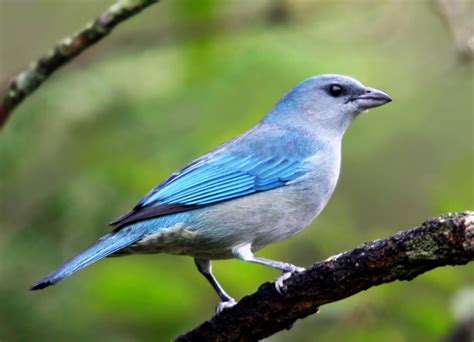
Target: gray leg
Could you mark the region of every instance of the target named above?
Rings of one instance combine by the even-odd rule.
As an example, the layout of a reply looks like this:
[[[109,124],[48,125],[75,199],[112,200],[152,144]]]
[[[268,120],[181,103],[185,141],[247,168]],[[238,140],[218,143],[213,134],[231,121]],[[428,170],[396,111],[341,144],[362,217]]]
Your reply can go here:
[[[197,258],[195,258],[195,263],[199,271],[209,282],[215,290],[219,296],[222,301],[217,305],[216,310],[217,314],[221,312],[226,308],[234,306],[237,302],[233,298],[228,295],[218,282],[212,273],[212,266],[210,260],[206,260]]]
[[[289,278],[293,272],[301,272],[305,270],[304,268],[298,267],[292,264],[282,262],[255,256],[251,250],[251,245],[247,244],[234,250],[234,254],[238,259],[263,265],[278,269],[283,271],[283,273],[275,282],[275,286],[278,293],[282,294],[283,292],[284,286],[283,282]]]

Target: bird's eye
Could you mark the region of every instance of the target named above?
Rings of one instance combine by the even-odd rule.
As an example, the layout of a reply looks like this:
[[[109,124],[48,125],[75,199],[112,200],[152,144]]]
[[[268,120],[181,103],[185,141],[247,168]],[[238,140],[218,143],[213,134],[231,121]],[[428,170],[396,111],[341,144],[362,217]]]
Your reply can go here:
[[[340,96],[343,92],[343,87],[337,84],[331,84],[329,88],[329,93],[331,96],[336,97]]]

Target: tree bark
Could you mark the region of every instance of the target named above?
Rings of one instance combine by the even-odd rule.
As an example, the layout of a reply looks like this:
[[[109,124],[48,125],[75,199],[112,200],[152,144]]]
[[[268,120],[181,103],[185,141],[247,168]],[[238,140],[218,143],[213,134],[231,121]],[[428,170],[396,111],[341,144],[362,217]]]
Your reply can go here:
[[[0,128],[3,126],[13,110],[17,106],[28,96],[36,90],[41,84],[47,80],[52,73],[77,56],[82,52],[109,34],[115,26],[135,15],[147,7],[159,1],[160,0],[119,0],[110,7],[96,19],[79,32],[62,40],[47,54],[31,64],[28,69],[15,76],[6,88],[0,92]]]
[[[446,265],[463,265],[474,260],[474,212],[464,212],[445,215],[427,220],[420,226],[406,231],[402,231],[385,239],[368,242],[354,249],[337,255],[316,264],[302,273],[295,274],[285,282],[286,291],[282,296],[277,292],[273,283],[264,283],[256,293],[245,297],[235,306],[219,314],[183,335],[178,337],[175,341],[255,341],[269,336],[284,329],[290,329],[293,323],[298,319],[304,318],[318,311],[320,306],[343,299],[374,286],[398,280],[410,280],[427,271]]]

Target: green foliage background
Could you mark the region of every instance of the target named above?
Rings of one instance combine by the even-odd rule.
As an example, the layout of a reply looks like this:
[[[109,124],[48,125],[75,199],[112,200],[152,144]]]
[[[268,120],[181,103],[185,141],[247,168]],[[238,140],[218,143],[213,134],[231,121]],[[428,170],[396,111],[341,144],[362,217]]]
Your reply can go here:
[[[323,214],[300,235],[265,249],[259,254],[304,266],[373,239],[382,238],[444,212],[474,209],[473,148],[474,81],[472,64],[460,63],[450,34],[431,1],[221,1],[163,1],[121,26],[108,38],[60,71],[20,107],[0,133],[0,341],[81,341],[86,340],[119,341],[168,340],[211,316],[218,297],[195,269],[191,258],[162,255],[107,259],[40,293],[27,293],[28,286],[105,233],[108,222],[126,210],[159,181],[194,158],[255,124],[285,92],[307,77],[323,73],[347,74],[391,94],[395,102],[357,118],[344,139],[342,173],[337,190]],[[473,290],[474,268],[470,266],[438,269],[409,282],[399,282],[377,287],[338,303],[322,307],[321,314],[296,323],[292,330],[273,336],[270,341],[436,341],[449,334],[460,320],[454,298],[462,291]],[[111,1],[89,1],[69,2],[54,0],[24,2],[1,0],[1,41],[2,79],[24,65],[58,40],[98,14]],[[238,298],[255,291],[260,284],[279,275],[273,270],[232,260],[215,262],[215,273],[227,290]]]

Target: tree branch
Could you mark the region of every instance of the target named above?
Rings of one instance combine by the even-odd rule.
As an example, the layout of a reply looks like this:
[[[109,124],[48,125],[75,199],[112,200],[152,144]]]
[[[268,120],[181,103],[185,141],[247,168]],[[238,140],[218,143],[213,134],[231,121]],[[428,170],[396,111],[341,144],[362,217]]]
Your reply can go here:
[[[160,0],[119,0],[92,22],[79,32],[60,41],[49,53],[32,63],[28,69],[15,76],[8,86],[4,90],[0,92],[0,128],[3,126],[16,106],[18,106],[24,99],[35,91],[41,84],[45,82],[52,73],[77,56],[82,52],[109,34],[115,26],[135,15],[147,7],[159,1]]]
[[[472,21],[472,3],[467,0],[438,0],[438,10],[441,17],[445,22],[454,39],[455,45],[460,57],[461,61],[466,62],[471,62],[474,58],[474,25]]]
[[[236,306],[228,309],[178,338],[177,341],[255,341],[269,336],[283,329],[290,329],[294,322],[318,311],[319,306],[346,298],[371,287],[397,280],[411,280],[422,273],[441,266],[452,265],[462,265],[474,260],[474,212],[466,212],[446,215],[428,220],[420,226],[410,230],[400,232],[385,239],[366,243],[356,248],[315,264],[304,272],[294,275],[286,281],[287,290],[283,296],[277,293],[273,283],[264,283],[256,293],[243,298]]]

